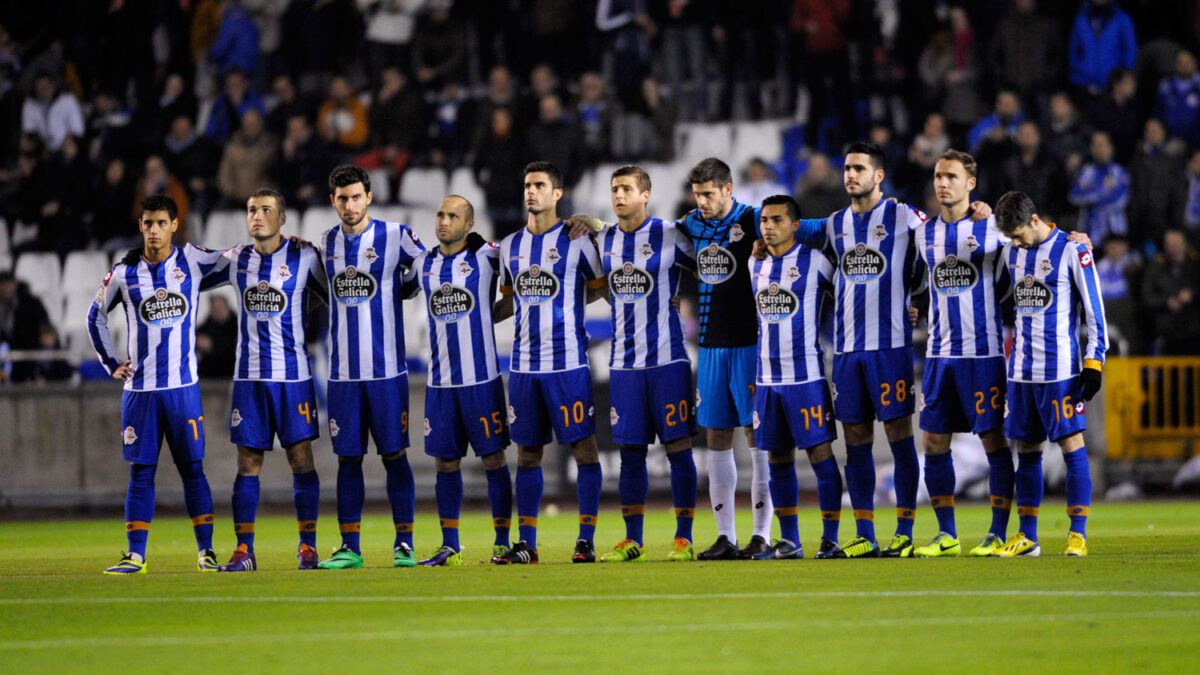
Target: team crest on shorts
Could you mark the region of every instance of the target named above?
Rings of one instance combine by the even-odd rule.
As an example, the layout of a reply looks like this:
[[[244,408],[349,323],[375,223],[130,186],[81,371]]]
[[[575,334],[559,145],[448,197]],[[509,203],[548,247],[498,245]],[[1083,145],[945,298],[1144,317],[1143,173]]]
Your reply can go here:
[[[758,429],[760,425],[760,419],[758,413],[758,411],[754,411],[752,416],[753,422],[753,428]]]
[[[238,409],[234,408],[231,413],[231,426],[235,427],[239,426],[243,419]]]
[[[138,436],[132,426],[128,426],[124,429],[122,437],[124,445],[133,445],[138,440]]]
[[[1006,399],[1003,413],[1003,417],[1006,419],[1009,415],[1009,407],[1008,402]]]
[[[923,392],[918,395],[919,406],[917,410],[925,410],[925,396]]]
[[[430,423],[429,418],[425,417],[424,420],[424,436],[428,437],[431,434],[432,430]]]
[[[335,419],[330,418],[329,425],[330,433],[331,437],[335,437],[339,434],[340,429]]]
[[[510,426],[515,423],[517,417],[515,412],[515,408],[510,404],[508,407],[508,422]]]
[[[615,407],[610,407],[610,424],[615,427],[618,424],[620,417]]]
[[[837,388],[831,381],[829,385],[831,394],[831,399],[835,401],[838,395]]]
[[[745,235],[745,232],[739,223],[734,223],[730,229],[729,234],[730,243],[735,243],[743,239]]]

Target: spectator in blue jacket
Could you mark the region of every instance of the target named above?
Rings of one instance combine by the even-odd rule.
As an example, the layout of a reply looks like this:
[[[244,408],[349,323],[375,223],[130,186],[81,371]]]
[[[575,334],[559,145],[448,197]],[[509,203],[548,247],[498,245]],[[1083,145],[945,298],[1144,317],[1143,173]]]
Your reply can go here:
[[[208,55],[208,60],[216,67],[218,74],[222,76],[233,69],[239,69],[246,73],[253,73],[256,69],[259,46],[259,36],[258,29],[245,10],[234,0],[220,0],[220,10],[222,18],[216,40]]]
[[[1196,58],[1188,51],[1180,51],[1176,57],[1175,76],[1164,78],[1159,87],[1156,113],[1165,125],[1170,136],[1182,139],[1190,145],[1200,144],[1200,76],[1197,72]]]
[[[1073,85],[1086,89],[1094,95],[1102,95],[1107,85],[1109,73],[1116,67],[1134,68],[1137,52],[1137,40],[1132,22],[1128,14],[1118,7],[1114,0],[1086,0],[1077,15],[1071,33],[1069,45],[1069,70],[1070,80]]]
[[[1079,172],[1069,194],[1069,200],[1080,208],[1078,230],[1088,234],[1096,244],[1102,244],[1110,235],[1130,237],[1125,209],[1130,197],[1130,175],[1126,169],[1113,161],[1114,150],[1108,133],[1095,131],[1092,135],[1091,144],[1092,162],[1084,165]]]
[[[1014,137],[1020,124],[1024,119],[1021,109],[1020,100],[1012,90],[1000,90],[997,95],[994,112],[980,119],[969,131],[967,137],[967,145],[972,153],[977,152],[984,141],[990,138],[994,141],[1002,140],[1004,136]]]
[[[221,145],[225,144],[239,128],[241,118],[248,110],[253,109],[265,116],[266,112],[265,104],[261,98],[249,88],[245,73],[239,69],[232,69],[225,76],[223,91],[213,102],[205,134]]]

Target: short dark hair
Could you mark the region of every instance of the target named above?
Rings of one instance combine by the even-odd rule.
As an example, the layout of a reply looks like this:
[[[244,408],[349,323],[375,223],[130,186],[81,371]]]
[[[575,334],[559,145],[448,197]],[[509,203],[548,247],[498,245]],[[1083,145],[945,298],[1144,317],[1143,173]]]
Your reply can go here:
[[[467,221],[473,221],[475,216],[474,208],[470,201],[464,196],[456,194],[451,194],[446,196],[446,199],[453,198],[457,198],[461,200],[466,204],[467,210]]]
[[[938,157],[938,161],[957,161],[961,163],[968,176],[973,178],[977,177],[978,173],[977,163],[974,157],[968,153],[950,148],[945,151]]]
[[[624,165],[613,171],[610,177],[610,185],[613,180],[619,177],[626,176],[634,176],[639,190],[645,192],[649,192],[652,186],[650,176],[642,167],[635,165]]]
[[[732,183],[732,173],[728,164],[714,156],[699,161],[690,171],[687,178],[688,183],[694,185],[712,181],[717,187]]]
[[[175,201],[169,196],[162,194],[156,194],[145,197],[140,204],[140,214],[139,219],[148,212],[157,211],[166,211],[172,221],[178,218],[178,207]]]
[[[865,154],[869,156],[871,164],[875,170],[886,170],[886,157],[882,149],[878,144],[866,142],[857,142],[850,145],[846,150],[845,155],[854,154]]]
[[[285,199],[282,194],[275,190],[270,188],[259,188],[252,193],[251,198],[260,197],[267,197],[272,198],[275,200],[278,212],[282,214],[286,212],[286,204]]]
[[[1017,191],[1009,191],[1002,196],[996,204],[995,213],[996,222],[1002,232],[1011,233],[1017,229],[1030,223],[1033,215],[1037,212],[1034,203],[1027,194]]]
[[[796,221],[800,219],[800,207],[797,201],[790,195],[778,194],[767,197],[762,203],[763,210],[768,206],[783,205],[787,206],[787,215],[792,221]]]
[[[333,169],[328,180],[329,193],[333,195],[338,187],[345,187],[357,183],[362,183],[366,192],[371,192],[370,178],[367,172],[363,169],[359,167],[351,165],[340,165]]]
[[[559,189],[563,189],[563,177],[562,173],[558,167],[552,163],[547,161],[534,161],[529,163],[524,167],[523,176],[533,173],[540,172],[545,173],[549,176],[552,188]]]

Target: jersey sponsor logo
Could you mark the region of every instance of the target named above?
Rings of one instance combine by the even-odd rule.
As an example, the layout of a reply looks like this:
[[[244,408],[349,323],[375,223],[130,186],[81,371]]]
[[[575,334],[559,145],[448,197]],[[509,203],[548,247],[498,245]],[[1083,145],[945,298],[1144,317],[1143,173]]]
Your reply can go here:
[[[855,247],[846,251],[843,255],[841,261],[841,271],[844,277],[852,283],[863,284],[879,279],[885,272],[887,268],[887,260],[879,251],[870,248],[859,242]]]
[[[378,288],[378,284],[370,273],[352,266],[348,266],[334,276],[331,284],[334,298],[346,305],[355,306],[368,301],[374,296]]]
[[[1091,267],[1093,264],[1093,257],[1090,251],[1083,251],[1079,252],[1079,257],[1080,263],[1083,268]]]
[[[561,285],[558,279],[551,271],[543,269],[536,263],[516,276],[514,287],[514,294],[524,302],[533,305],[539,305],[551,300],[559,293]]]
[[[1084,401],[1080,401],[1076,403],[1075,408],[1077,414],[1084,414],[1086,410],[1086,405]]]
[[[94,304],[102,308],[105,299],[108,286],[113,276],[113,270],[110,270],[105,276],[94,299]]]
[[[909,207],[918,217],[923,223],[929,220],[929,216],[921,210],[913,206],[909,205]]]
[[[463,288],[448,283],[444,283],[429,294],[428,307],[429,314],[436,320],[445,323],[457,322],[470,314],[475,305],[475,297],[471,292]]]
[[[234,408],[231,413],[231,419],[230,421],[231,427],[238,427],[243,420],[238,409]]]
[[[731,243],[735,243],[740,241],[744,238],[745,234],[744,230],[740,224],[741,223],[734,223],[731,227],[729,233],[729,238]]]
[[[1018,315],[1025,316],[1030,316],[1045,312],[1054,302],[1054,293],[1045,283],[1027,274],[1022,281],[1015,286],[1014,291],[1015,310]]]
[[[729,280],[734,274],[737,268],[737,262],[731,251],[712,243],[710,245],[700,250],[697,257],[698,276],[701,282],[713,285],[719,284]]]
[[[138,315],[141,322],[161,328],[168,328],[178,323],[188,314],[189,306],[188,300],[180,293],[163,289],[158,289],[153,294],[142,300],[138,308]]]
[[[123,431],[122,435],[123,445],[133,445],[138,440],[138,436],[135,430],[132,426],[127,426]]]
[[[761,318],[768,323],[780,323],[795,315],[799,308],[799,300],[795,294],[773,282],[766,288],[758,292],[755,297],[757,310]]]
[[[280,290],[270,286],[268,282],[264,280],[254,285],[248,286],[243,293],[243,304],[245,312],[257,320],[265,320],[282,315],[288,306],[287,296]]]
[[[933,268],[932,273],[933,288],[943,295],[954,297],[963,294],[969,291],[978,283],[980,276],[976,267],[968,259],[960,259],[957,255],[951,254]]]
[[[626,262],[619,267],[613,269],[609,276],[609,284],[613,295],[617,300],[627,303],[633,303],[648,297],[654,287],[654,278],[644,270],[636,267],[631,262]]]

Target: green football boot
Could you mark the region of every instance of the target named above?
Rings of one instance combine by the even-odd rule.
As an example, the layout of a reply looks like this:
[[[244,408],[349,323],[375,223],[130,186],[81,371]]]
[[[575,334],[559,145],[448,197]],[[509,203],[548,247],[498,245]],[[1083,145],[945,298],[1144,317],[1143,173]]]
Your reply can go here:
[[[680,537],[674,540],[671,551],[666,555],[666,560],[676,562],[690,562],[696,559],[692,542],[684,538]]]
[[[989,533],[977,543],[975,547],[970,550],[968,554],[971,557],[987,557],[993,554],[997,550],[1005,545],[1005,540],[993,533]]]
[[[961,555],[962,547],[958,539],[945,532],[941,532],[926,545],[915,549],[912,553],[917,557],[923,558],[934,557],[955,557]]]
[[[617,544],[612,551],[604,554],[600,557],[600,562],[643,562],[646,558],[644,549],[637,543],[629,539],[625,539]]]
[[[895,535],[889,544],[882,550],[881,557],[888,558],[907,558],[912,557],[914,548],[913,543],[910,537],[905,535]]]
[[[414,567],[417,563],[413,550],[408,544],[403,542],[394,548],[393,567]]]
[[[879,545],[875,542],[862,537],[857,537],[841,548],[846,558],[877,558],[881,557],[881,551]]]
[[[361,555],[349,549],[346,545],[343,545],[336,550],[329,559],[322,561],[318,564],[318,569],[350,569],[363,567],[363,559]]]

